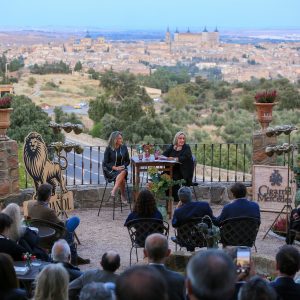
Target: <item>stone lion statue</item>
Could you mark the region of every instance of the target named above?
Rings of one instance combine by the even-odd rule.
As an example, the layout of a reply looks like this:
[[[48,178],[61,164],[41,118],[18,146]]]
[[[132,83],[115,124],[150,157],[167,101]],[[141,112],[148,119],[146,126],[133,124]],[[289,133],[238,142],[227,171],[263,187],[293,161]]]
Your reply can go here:
[[[64,178],[62,174],[62,170],[66,168],[59,164],[60,163],[50,161],[48,157],[48,152],[47,147],[42,137],[39,133],[35,132],[31,132],[25,139],[23,155],[24,159],[25,166],[28,173],[32,178],[34,182],[35,186],[35,199],[38,187],[42,184],[47,183],[51,184],[53,188],[52,191],[52,195],[56,195],[55,194],[57,183],[60,185],[63,193],[67,193],[68,191],[66,187]],[[66,163],[66,159],[63,157],[60,158],[63,159]]]

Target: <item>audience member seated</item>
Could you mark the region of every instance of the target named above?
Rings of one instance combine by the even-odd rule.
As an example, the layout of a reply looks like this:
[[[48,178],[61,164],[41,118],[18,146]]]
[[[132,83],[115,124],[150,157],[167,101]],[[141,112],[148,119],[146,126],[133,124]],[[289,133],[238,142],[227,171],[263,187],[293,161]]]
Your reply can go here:
[[[163,152],[163,156],[165,156],[169,159],[178,161],[180,163],[173,165],[173,180],[177,180],[184,179],[185,181],[184,185],[191,186],[193,177],[194,165],[192,154],[190,147],[186,142],[186,137],[185,133],[180,131],[176,133],[172,144]],[[180,187],[179,185],[174,185],[172,188],[172,194],[175,202],[179,201],[178,196],[178,191]]]
[[[234,295],[236,276],[236,268],[231,258],[227,254],[220,250],[209,250],[196,253],[190,260],[187,267],[187,279],[186,283],[188,295],[190,300],[229,300]]]
[[[241,183],[237,182],[237,183],[233,184],[230,190],[235,198],[233,202],[224,206],[222,210],[221,214],[217,219],[217,223],[219,224],[228,219],[235,218],[245,217],[249,217],[256,218],[260,225],[260,211],[259,206],[256,202],[250,201],[246,199],[247,190],[245,185]]]
[[[0,213],[0,252],[6,253],[10,255],[15,261],[21,261],[23,257],[23,256],[27,251],[23,247],[19,245],[14,241],[8,238],[8,234],[11,226],[13,224],[13,220],[6,214],[2,213]]]
[[[58,218],[54,210],[49,207],[49,201],[51,197],[52,191],[52,186],[48,184],[43,184],[38,187],[37,194],[37,200],[29,201],[28,206],[28,217],[34,219],[40,219],[52,222],[66,227],[67,232],[66,239],[70,247],[71,251],[71,257],[72,263],[76,265],[79,264],[86,264],[90,262],[90,260],[81,258],[77,254],[76,246],[74,240],[74,233],[80,222],[80,220],[77,216],[73,216],[68,219],[65,223]]]
[[[25,300],[27,299],[25,290],[19,289],[18,282],[11,257],[8,255],[4,253],[0,253],[0,299],[3,300]]]
[[[1,212],[6,214],[12,218],[13,222],[9,230],[7,237],[17,243],[24,248],[27,252],[31,253],[37,257],[37,258],[45,261],[49,261],[49,257],[43,249],[38,246],[39,238],[37,233],[26,226],[22,226],[21,221],[21,216],[19,204],[11,203]]]
[[[34,300],[68,300],[68,290],[69,276],[66,270],[61,263],[56,264],[50,264],[43,268],[43,269],[38,275],[36,279],[36,286],[34,296]]]
[[[143,218],[153,218],[163,220],[162,214],[159,211],[156,206],[156,202],[154,197],[152,193],[148,190],[144,189],[140,191],[140,192],[135,203],[133,210],[128,216],[125,222],[124,226],[127,226],[128,222],[133,220],[137,220]]]
[[[96,300],[94,299],[101,300],[113,300],[114,298],[113,292],[104,285],[106,284],[99,282],[92,282],[84,286],[80,294],[79,299],[82,300]]]
[[[176,228],[193,218],[199,217],[203,217],[207,215],[211,218],[214,223],[215,219],[213,215],[212,210],[210,206],[207,202],[202,201],[196,202],[192,201],[192,195],[191,191],[189,187],[181,187],[178,192],[178,197],[180,201],[179,202],[176,209],[175,208],[174,214],[172,220],[172,226]]]
[[[82,288],[86,285],[92,282],[97,282],[106,283],[108,282],[115,283],[118,277],[115,273],[120,266],[120,257],[118,253],[114,251],[109,251],[104,253],[101,260],[100,265],[102,266],[102,270],[100,269],[89,270],[85,272],[79,277],[73,281],[69,285],[69,299],[74,299],[72,300],[78,299],[78,296]]]
[[[168,245],[168,241],[166,236],[157,233],[149,235],[146,239],[144,253],[145,257],[148,257],[148,263],[157,270],[158,270],[165,279],[166,280],[169,299],[176,300],[182,300],[186,299],[185,294],[185,278],[180,274],[176,272],[170,270],[166,268],[164,264],[165,264],[166,258],[170,255],[171,251]]]
[[[300,267],[300,253],[297,249],[290,245],[284,245],[280,249],[276,255],[276,267],[279,275],[271,284],[276,291],[279,297],[283,300],[300,300],[300,284],[295,283],[294,280],[295,274],[299,271]]]
[[[161,273],[154,268],[149,266],[135,266],[128,269],[119,276],[116,283],[116,299],[119,300],[167,300],[168,296],[167,285]]]
[[[70,248],[68,244],[65,240],[61,239],[54,243],[53,248],[52,246],[51,256],[54,263],[62,263],[62,264],[68,272],[70,281],[71,281],[77,278],[82,275],[82,273],[78,267],[74,266],[70,263],[71,255]]]
[[[269,283],[264,279],[258,276],[253,276],[249,281],[244,284],[239,293],[238,300],[277,300],[277,296],[275,291]]]
[[[293,244],[294,240],[296,236],[296,232],[295,232],[292,230],[299,231],[300,231],[300,207],[293,209],[291,212],[290,220],[287,237],[286,238],[286,243],[289,244]]]

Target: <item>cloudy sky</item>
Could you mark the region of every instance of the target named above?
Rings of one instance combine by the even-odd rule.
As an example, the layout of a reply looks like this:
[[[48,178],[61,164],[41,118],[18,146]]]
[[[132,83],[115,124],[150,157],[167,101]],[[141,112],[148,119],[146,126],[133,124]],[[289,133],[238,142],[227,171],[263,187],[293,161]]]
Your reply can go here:
[[[300,0],[83,0],[1,0],[0,29],[16,27],[76,27],[110,29],[143,29],[164,30],[168,26],[173,29],[177,27],[182,30],[203,28],[205,26],[212,29],[216,26],[225,29],[251,28],[256,29],[279,29],[300,28]]]

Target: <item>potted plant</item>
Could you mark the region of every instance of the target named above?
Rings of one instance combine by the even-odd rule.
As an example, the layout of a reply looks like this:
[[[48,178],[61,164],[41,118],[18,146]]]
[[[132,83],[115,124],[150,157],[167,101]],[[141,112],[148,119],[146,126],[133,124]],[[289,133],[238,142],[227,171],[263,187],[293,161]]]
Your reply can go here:
[[[9,139],[6,134],[8,127],[9,129],[10,123],[10,115],[13,109],[11,108],[12,98],[10,95],[4,95],[4,96],[0,98],[0,141],[8,140]]]
[[[266,129],[269,125],[269,124],[272,120],[272,113],[273,107],[276,103],[275,102],[277,98],[278,95],[276,90],[269,91],[267,90],[265,91],[256,93],[255,98],[255,104],[257,112],[258,121],[260,122],[262,129]]]

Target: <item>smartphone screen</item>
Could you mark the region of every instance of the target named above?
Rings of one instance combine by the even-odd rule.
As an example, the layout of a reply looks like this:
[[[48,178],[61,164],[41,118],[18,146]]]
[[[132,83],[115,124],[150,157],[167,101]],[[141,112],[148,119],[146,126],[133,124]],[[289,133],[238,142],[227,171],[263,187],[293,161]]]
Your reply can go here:
[[[250,261],[251,249],[248,247],[238,247],[237,250],[237,257],[236,262],[237,268],[237,272],[240,273],[242,272],[245,273],[249,272],[250,266]]]

